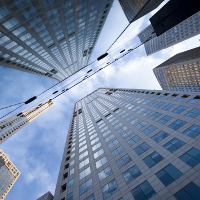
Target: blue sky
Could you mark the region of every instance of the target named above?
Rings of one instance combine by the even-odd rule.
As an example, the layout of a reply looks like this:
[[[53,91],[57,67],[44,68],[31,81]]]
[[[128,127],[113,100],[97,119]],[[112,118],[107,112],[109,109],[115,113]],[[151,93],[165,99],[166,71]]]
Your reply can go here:
[[[190,39],[147,57],[144,51],[144,47],[140,47],[135,51],[111,65],[94,76],[68,91],[54,101],[54,105],[40,116],[17,133],[1,145],[1,148],[20,171],[22,173],[5,199],[8,200],[35,200],[48,191],[54,194],[65,143],[67,136],[68,129],[73,107],[75,102],[92,92],[99,87],[129,88],[146,89],[161,89],[152,71],[152,69],[172,56],[182,51],[194,48],[200,45],[199,35]],[[0,97],[0,103],[1,107],[26,100],[33,96],[38,94],[45,89],[56,83],[56,82],[50,79],[22,72],[12,69],[0,66]],[[128,22],[117,0],[115,0],[108,17],[106,23],[90,60],[92,61],[105,52],[122,30],[127,26]],[[149,19],[155,11],[138,20],[131,25],[116,44],[114,48],[128,41],[136,35],[149,24]],[[115,54],[113,52],[109,57],[102,61],[103,63],[115,58]],[[10,109],[0,112],[1,116]],[[79,73],[84,74],[90,67]],[[126,44],[131,46],[131,43]]]

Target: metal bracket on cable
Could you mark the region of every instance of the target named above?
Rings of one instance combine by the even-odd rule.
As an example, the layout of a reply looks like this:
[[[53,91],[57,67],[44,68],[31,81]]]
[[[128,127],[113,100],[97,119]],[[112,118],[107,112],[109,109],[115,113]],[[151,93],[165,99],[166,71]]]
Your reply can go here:
[[[97,58],[98,61],[102,59],[108,55],[108,53],[106,53]]]
[[[24,102],[26,104],[28,104],[38,98],[35,96],[31,98]]]

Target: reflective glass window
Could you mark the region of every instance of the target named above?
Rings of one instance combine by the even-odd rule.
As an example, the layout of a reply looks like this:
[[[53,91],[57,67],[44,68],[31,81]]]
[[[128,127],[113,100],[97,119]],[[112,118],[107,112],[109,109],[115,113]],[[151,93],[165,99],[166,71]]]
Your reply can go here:
[[[181,147],[185,144],[184,142],[176,138],[173,139],[164,145],[162,146],[165,148],[170,152],[172,153]]]

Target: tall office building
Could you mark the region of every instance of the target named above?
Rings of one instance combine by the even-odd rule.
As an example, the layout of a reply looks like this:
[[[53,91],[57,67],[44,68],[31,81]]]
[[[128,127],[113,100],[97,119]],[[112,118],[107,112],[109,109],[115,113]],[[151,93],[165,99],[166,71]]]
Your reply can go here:
[[[49,100],[45,102],[40,104],[36,107],[30,110],[30,109],[25,110],[19,113],[13,115],[1,121],[0,122],[0,144],[2,144],[2,143],[13,135],[20,130],[25,126],[32,121],[46,110],[52,106],[53,104],[52,100]]]
[[[54,200],[98,200],[103,199],[111,200],[171,199],[178,200],[189,199],[199,199],[200,189],[200,128],[199,124],[200,116],[200,96],[193,92],[178,92],[150,90],[122,89],[100,88],[79,101],[75,105],[73,111],[65,147],[55,192]]]
[[[177,54],[155,68],[154,67],[153,71],[159,83],[163,90],[182,91],[187,91],[200,92],[200,47],[193,49]]]
[[[139,0],[141,1],[135,0],[119,0],[119,2],[127,18],[130,23],[135,21],[147,14],[158,7],[164,0]]]
[[[6,196],[16,181],[20,174],[19,170],[15,167],[15,166],[5,154],[1,149],[0,152],[0,157],[4,162],[3,166],[0,169],[0,199],[3,200]]]
[[[164,33],[157,37],[152,26],[153,25],[150,25],[138,34],[138,36],[143,43],[146,42],[144,45],[147,56],[148,55],[152,54],[161,50],[169,47],[181,42],[194,36],[200,34],[200,12],[197,12],[197,13],[193,15],[190,17]]]
[[[113,0],[94,1],[90,0],[81,1],[75,0],[65,0],[61,1],[49,0],[14,0],[12,1],[1,1],[0,6],[0,65],[39,75],[51,78],[55,80],[60,81],[72,75],[87,65],[89,59],[106,19],[113,2]]]
[[[53,200],[53,195],[50,193],[52,192],[48,192],[46,193],[36,200]]]

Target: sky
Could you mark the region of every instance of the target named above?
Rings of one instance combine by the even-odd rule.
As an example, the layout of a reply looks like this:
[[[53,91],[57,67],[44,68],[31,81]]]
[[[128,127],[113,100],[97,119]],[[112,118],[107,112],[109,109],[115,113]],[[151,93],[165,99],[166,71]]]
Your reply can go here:
[[[171,57],[176,54],[199,46],[200,42],[200,34],[194,37],[178,44],[149,56],[146,56],[143,46],[132,52],[114,63],[65,93],[55,100],[53,106],[2,144],[1,148],[19,170],[21,174],[5,199],[6,200],[35,200],[48,191],[54,194],[55,189],[60,166],[68,131],[69,124],[75,102],[76,102],[100,87],[160,90],[161,89],[153,73],[152,69]],[[56,83],[54,80],[0,66],[0,102],[0,107],[24,101],[39,93]],[[119,4],[118,0],[115,0],[91,57],[89,63],[104,53],[121,32],[128,24],[128,22]],[[129,27],[113,48],[121,47],[109,54],[107,58],[100,63],[96,63],[95,65],[80,72],[80,76],[90,68],[95,69],[99,66],[105,66],[102,63],[115,59],[122,49],[126,49],[133,45],[132,41],[125,43],[133,38],[150,23],[149,19],[159,8],[133,23]],[[0,116],[4,115],[9,109],[0,112]],[[167,1],[165,0],[160,7],[162,7]],[[45,98],[46,93],[41,99]]]

